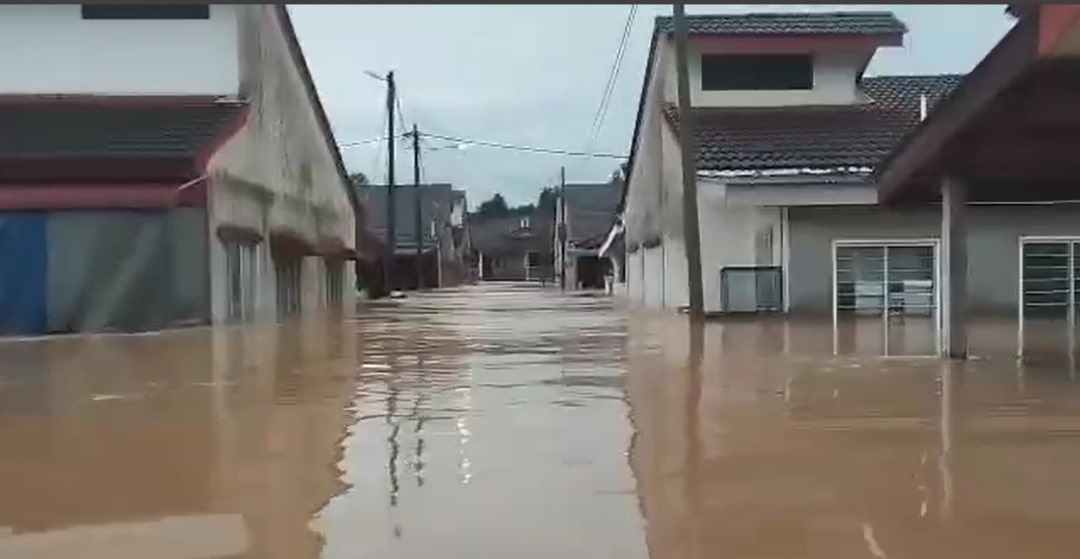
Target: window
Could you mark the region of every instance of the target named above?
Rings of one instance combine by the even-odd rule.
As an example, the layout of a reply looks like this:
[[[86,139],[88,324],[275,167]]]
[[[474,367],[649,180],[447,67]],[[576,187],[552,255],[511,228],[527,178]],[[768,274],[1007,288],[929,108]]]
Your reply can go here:
[[[531,228],[530,227],[530,218],[527,216],[520,218],[519,224],[520,228],[525,229]]]
[[[325,273],[325,302],[327,307],[332,308],[338,308],[342,305],[344,290],[344,273],[342,260],[330,260],[323,260]]]
[[[85,4],[81,5],[82,19],[89,20],[205,20],[210,18],[210,4]]]
[[[531,251],[527,253],[527,266],[531,268],[540,267],[540,253]]]
[[[276,280],[276,290],[278,314],[279,318],[297,314],[301,311],[301,260],[295,259],[282,259],[275,262]]]
[[[257,280],[256,246],[251,244],[225,243],[226,264],[228,319],[232,322],[253,320],[255,309],[255,295]]]
[[[813,58],[809,55],[790,54],[768,55],[711,55],[707,54],[702,56],[701,67],[701,87],[703,91],[792,90],[807,90],[813,88]]]

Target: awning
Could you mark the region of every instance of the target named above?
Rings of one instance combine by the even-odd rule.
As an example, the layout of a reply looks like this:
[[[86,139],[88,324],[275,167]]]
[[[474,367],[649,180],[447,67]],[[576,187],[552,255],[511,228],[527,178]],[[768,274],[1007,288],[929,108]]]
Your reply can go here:
[[[897,146],[875,171],[879,201],[888,204],[934,200],[939,196],[941,182],[948,177],[968,183],[968,197],[973,202],[1029,202],[1080,199],[1080,117],[1074,109],[1080,90],[1080,7],[1043,5],[1023,11],[1021,19],[946,99],[942,101],[913,133]]]
[[[250,226],[226,223],[216,226],[216,233],[218,237],[222,242],[244,244],[257,244],[262,242],[264,237],[260,231]]]
[[[292,257],[297,258],[317,254],[315,245],[298,232],[289,228],[281,227],[275,227],[270,234],[270,246],[272,255],[276,257]]]

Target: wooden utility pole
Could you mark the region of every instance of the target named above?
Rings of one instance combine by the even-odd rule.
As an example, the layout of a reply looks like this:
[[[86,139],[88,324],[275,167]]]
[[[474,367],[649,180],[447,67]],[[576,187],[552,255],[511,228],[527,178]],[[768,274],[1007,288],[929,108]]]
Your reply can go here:
[[[396,258],[396,228],[395,193],[395,109],[396,89],[393,70],[387,73],[387,96],[386,103],[388,115],[388,168],[387,175],[388,181],[387,190],[387,243],[389,247],[389,254],[384,264],[384,274],[385,286],[388,293],[394,289],[393,274],[394,265]]]
[[[675,45],[677,76],[678,117],[681,152],[683,195],[683,228],[688,275],[689,315],[693,321],[704,319],[704,309],[700,236],[697,189],[696,146],[694,132],[694,120],[691,110],[688,70],[687,37],[688,33],[684,4],[673,4],[675,35]]]
[[[411,136],[412,136],[414,187],[414,209],[416,248],[416,259],[415,266],[417,278],[417,290],[423,288],[423,231],[421,197],[421,192],[420,183],[421,179],[420,166],[420,156],[419,139],[417,126],[414,122],[412,129]]]
[[[568,260],[567,249],[567,238],[568,234],[566,222],[567,222],[567,210],[565,192],[565,167],[561,167],[560,172],[560,188],[559,192],[560,214],[560,218],[558,226],[558,237],[560,245],[560,283],[561,289],[566,290],[566,268]]]

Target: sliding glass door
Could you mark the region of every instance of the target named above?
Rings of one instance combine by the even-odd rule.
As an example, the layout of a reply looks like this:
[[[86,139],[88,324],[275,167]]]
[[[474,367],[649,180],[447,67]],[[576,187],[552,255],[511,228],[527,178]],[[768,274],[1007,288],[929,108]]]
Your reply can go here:
[[[1077,330],[1077,309],[1080,299],[1080,238],[1045,238],[1031,237],[1021,239],[1020,256],[1019,353],[1023,355],[1058,354],[1065,352],[1071,357],[1075,354]]]
[[[937,255],[937,242],[933,240],[887,240],[877,241],[846,240],[833,242],[833,317],[837,343],[834,348],[838,352],[865,352],[887,354],[931,354],[936,351],[939,334],[939,309]]]

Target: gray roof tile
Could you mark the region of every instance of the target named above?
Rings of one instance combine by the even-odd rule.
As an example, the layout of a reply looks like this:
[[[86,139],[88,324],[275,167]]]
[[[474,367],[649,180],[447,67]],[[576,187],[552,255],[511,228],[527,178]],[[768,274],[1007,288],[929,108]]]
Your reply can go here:
[[[890,12],[838,12],[762,13],[713,15],[687,15],[688,32],[698,34],[738,34],[742,35],[803,34],[904,34],[907,28]],[[655,23],[657,31],[669,33],[674,31],[674,22],[670,16],[658,16]]]
[[[194,156],[221,134],[226,125],[243,110],[243,105],[236,103],[186,103],[170,104],[154,103],[130,104],[67,102],[0,103],[0,159],[118,159],[141,158],[188,158]]]
[[[873,167],[919,122],[920,96],[926,94],[928,109],[945,97],[960,82],[960,75],[937,75],[933,76],[887,76],[863,79],[861,86],[869,101],[858,105],[763,108],[695,109],[698,168],[705,171],[730,171],[804,168]],[[678,129],[677,112],[672,104],[664,108],[668,121]]]

